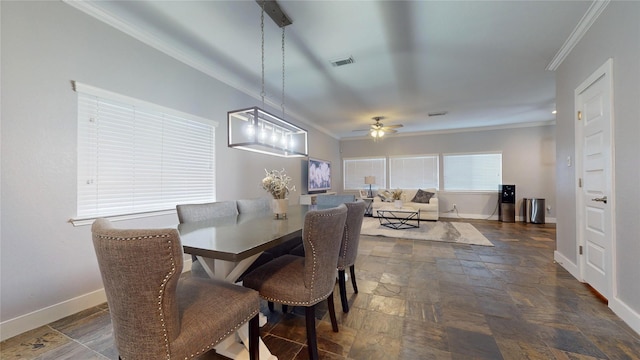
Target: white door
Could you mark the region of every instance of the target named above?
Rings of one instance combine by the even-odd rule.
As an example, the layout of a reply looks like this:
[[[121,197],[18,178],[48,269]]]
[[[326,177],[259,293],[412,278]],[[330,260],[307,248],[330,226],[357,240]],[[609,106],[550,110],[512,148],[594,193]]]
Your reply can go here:
[[[579,183],[577,201],[577,212],[578,240],[581,271],[584,281],[609,300],[612,294],[613,274],[612,256],[613,252],[612,185],[613,145],[612,136],[612,60],[610,59],[584,82],[575,92],[576,115],[576,140]]]

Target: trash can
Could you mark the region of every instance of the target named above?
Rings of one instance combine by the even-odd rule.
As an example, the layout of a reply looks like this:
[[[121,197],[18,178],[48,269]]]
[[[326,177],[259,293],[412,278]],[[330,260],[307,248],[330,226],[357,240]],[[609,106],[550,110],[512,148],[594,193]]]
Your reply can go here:
[[[537,198],[524,198],[524,214],[525,222],[530,223],[541,224],[545,224],[545,199]]]

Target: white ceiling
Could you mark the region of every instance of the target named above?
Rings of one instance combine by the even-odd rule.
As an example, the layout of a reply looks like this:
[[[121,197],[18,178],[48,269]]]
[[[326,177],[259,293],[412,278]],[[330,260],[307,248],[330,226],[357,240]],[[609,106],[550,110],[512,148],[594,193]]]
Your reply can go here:
[[[354,129],[367,129],[373,116],[384,116],[384,125],[403,124],[399,134],[485,127],[520,126],[554,121],[555,93],[554,73],[546,69],[591,6],[591,1],[278,1],[281,7],[294,23],[286,27],[285,86],[286,118],[294,118],[338,138],[367,135]],[[256,101],[246,107],[260,105],[261,77],[261,59],[260,6],[254,1],[90,1],[83,4],[68,2],[180,60],[255,97]],[[280,109],[282,89],[281,29],[265,15],[265,80],[266,102]],[[331,60],[352,56],[356,63],[340,67],[331,66]],[[445,116],[429,117],[427,113],[447,111]]]

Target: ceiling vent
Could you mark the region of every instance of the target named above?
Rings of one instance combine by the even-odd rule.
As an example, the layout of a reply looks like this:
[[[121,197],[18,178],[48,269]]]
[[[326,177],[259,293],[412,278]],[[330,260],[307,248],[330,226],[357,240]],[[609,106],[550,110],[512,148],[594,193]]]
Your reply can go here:
[[[441,111],[443,112],[436,112],[428,113],[428,115],[429,117],[442,116],[447,114],[449,112],[445,111]]]
[[[354,60],[352,56],[351,56],[347,58],[332,60],[331,63],[334,67],[342,66],[354,63]]]

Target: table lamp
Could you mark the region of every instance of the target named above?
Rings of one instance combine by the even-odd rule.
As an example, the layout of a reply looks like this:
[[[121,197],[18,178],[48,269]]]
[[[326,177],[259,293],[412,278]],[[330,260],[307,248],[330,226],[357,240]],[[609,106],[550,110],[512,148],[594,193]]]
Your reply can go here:
[[[368,196],[369,198],[373,198],[372,187],[371,189],[372,184],[375,184],[375,176],[365,176],[364,181],[364,183],[369,185],[369,192]]]

